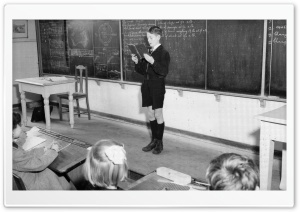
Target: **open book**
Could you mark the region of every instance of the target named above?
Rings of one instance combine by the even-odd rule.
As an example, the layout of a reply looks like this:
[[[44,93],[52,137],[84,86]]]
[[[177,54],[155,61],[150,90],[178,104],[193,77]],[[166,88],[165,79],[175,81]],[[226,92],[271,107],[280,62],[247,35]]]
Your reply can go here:
[[[40,134],[38,131],[40,130],[36,127],[32,127],[30,131],[27,132],[27,136],[26,141],[23,145],[22,148],[26,151],[33,150],[31,149],[38,148],[42,148],[46,147],[49,148],[52,146],[53,142],[57,143],[59,147],[59,150],[57,151],[60,151],[65,148],[69,146],[71,143],[61,140],[59,140],[47,139],[39,136],[43,134]]]
[[[138,44],[136,45],[132,44],[128,44],[128,46],[132,54],[135,54],[138,58],[139,60],[143,58],[144,58],[144,54],[148,54],[149,56],[149,53],[147,47],[146,48],[145,44]]]
[[[32,149],[38,145],[46,141],[46,139],[44,138],[39,137],[35,136],[31,136],[26,138],[26,142],[23,144],[22,148],[26,151],[28,151]]]
[[[65,141],[59,140],[57,140],[47,139],[35,136],[34,136],[26,138],[26,141],[22,147],[25,151],[29,151],[36,148],[50,148],[54,142],[55,143],[57,144],[59,148],[58,147],[58,152],[69,146],[71,143]]]

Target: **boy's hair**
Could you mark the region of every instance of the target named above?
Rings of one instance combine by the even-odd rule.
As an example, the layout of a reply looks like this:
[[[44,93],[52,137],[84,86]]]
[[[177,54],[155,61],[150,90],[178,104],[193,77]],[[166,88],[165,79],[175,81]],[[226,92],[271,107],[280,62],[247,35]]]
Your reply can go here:
[[[13,130],[16,129],[17,125],[20,125],[21,123],[21,115],[19,113],[13,112]]]
[[[238,154],[232,153],[225,153],[212,160],[209,165],[206,172],[206,177],[210,185],[210,190],[255,190],[259,183],[259,174],[258,169],[254,162],[250,159],[244,156]]]
[[[94,186],[105,187],[113,186],[117,186],[118,183],[126,178],[128,173],[128,167],[127,162],[126,153],[122,145],[114,141],[104,139],[106,140],[101,140],[94,144],[90,150],[87,155],[86,161],[83,167],[84,175],[87,180]]]
[[[162,36],[162,29],[157,26],[153,26],[149,28],[149,33],[158,35]]]

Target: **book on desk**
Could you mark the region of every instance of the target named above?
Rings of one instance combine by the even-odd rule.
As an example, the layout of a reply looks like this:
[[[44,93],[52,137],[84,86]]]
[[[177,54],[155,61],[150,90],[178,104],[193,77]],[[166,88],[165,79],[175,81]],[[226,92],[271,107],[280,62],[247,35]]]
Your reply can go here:
[[[58,139],[47,139],[42,136],[44,134],[41,134],[39,128],[35,127],[33,127],[28,131],[26,132],[27,136],[26,140],[22,147],[25,151],[29,151],[36,148],[50,148],[55,142],[58,146],[58,152],[59,152],[70,145],[71,143]]]

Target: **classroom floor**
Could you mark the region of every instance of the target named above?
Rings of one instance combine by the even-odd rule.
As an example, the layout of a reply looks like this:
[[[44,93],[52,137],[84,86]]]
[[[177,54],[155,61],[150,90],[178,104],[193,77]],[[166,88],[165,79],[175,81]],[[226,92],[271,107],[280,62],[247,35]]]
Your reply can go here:
[[[145,153],[141,149],[150,142],[150,131],[144,126],[130,123],[123,121],[106,118],[95,114],[91,114],[91,120],[88,120],[87,115],[84,114],[79,118],[75,115],[75,124],[73,129],[70,128],[68,117],[68,113],[63,113],[63,121],[59,121],[58,109],[54,106],[51,116],[51,130],[92,144],[101,139],[112,139],[124,144],[127,154],[129,169],[142,175],[146,175],[160,167],[167,167],[189,175],[205,183],[205,171],[210,161],[221,154],[227,152],[233,152],[249,156],[258,164],[258,156],[244,150],[212,142],[208,140],[200,139],[180,134],[176,134],[166,131],[163,138],[164,144],[164,149],[161,154],[155,155],[150,152]],[[275,160],[273,168],[272,190],[279,190],[280,176],[280,171],[281,165],[279,160]],[[31,123],[32,109],[27,109],[27,126],[37,126],[46,127],[44,122]]]

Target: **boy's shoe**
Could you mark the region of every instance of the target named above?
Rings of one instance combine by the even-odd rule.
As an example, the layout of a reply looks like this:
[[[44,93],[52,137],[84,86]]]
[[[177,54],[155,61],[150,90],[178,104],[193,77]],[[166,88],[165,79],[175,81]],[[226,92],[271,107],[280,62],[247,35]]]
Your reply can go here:
[[[147,146],[142,148],[142,149],[144,152],[148,152],[155,148],[156,147],[157,139],[153,138],[155,139],[152,139],[152,140]]]
[[[163,141],[161,140],[157,140],[156,146],[152,152],[154,154],[160,154],[162,152],[163,148]]]

